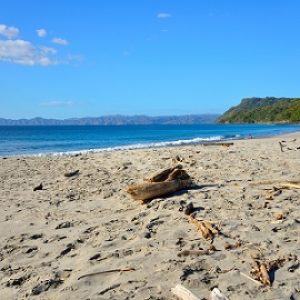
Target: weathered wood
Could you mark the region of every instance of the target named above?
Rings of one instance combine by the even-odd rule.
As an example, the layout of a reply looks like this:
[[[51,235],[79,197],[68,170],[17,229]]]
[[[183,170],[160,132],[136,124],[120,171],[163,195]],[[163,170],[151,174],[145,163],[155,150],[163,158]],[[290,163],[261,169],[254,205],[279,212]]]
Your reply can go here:
[[[203,238],[207,240],[213,240],[214,236],[214,235],[218,233],[218,230],[214,229],[210,222],[206,221],[200,221],[196,219],[191,215],[189,218],[189,222],[195,225],[198,232],[200,232]]]
[[[145,181],[154,182],[161,182],[165,181],[172,172],[177,169],[182,169],[182,165],[179,164],[174,167],[163,170],[158,172],[148,179],[144,179]]]
[[[143,201],[152,199],[170,194],[183,189],[187,188],[191,186],[192,182],[189,178],[188,180],[178,180],[159,182],[144,182],[139,184],[135,184],[128,187],[127,191],[134,199]]]
[[[260,273],[260,277],[261,281],[264,285],[271,286],[271,282],[270,279],[266,265],[263,263],[261,263],[259,269]]]
[[[190,179],[190,177],[186,171],[182,169],[176,169],[172,171],[168,176],[166,180],[166,181],[179,180],[179,179],[182,180],[186,180]]]
[[[174,287],[176,288],[172,288],[171,291],[174,295],[176,295],[179,299],[186,300],[200,300],[200,298],[199,298],[195,295],[189,290],[183,286],[179,284]]]
[[[265,185],[271,184],[277,188],[280,189],[300,189],[300,181],[287,181],[273,180],[275,181],[270,180],[268,181],[262,181],[251,183],[250,182],[250,186]]]
[[[78,276],[78,280],[82,279],[83,278],[99,275],[104,274],[118,272],[125,272],[134,271],[137,269],[133,268],[126,268],[122,269],[115,269],[103,271],[99,271],[91,273],[85,274],[79,277]]]
[[[210,254],[210,250],[208,249],[206,250],[185,250],[181,251],[178,253],[178,257],[196,256],[208,255]]]
[[[244,273],[240,271],[239,273],[241,273],[239,274],[246,278],[250,280],[256,284],[260,286],[261,286],[261,282],[257,280],[256,280]]]

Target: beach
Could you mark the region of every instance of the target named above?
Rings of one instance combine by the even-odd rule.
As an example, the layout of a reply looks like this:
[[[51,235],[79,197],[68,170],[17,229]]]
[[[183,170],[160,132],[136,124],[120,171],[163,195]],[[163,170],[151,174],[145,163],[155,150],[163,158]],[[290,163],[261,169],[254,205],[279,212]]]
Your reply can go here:
[[[300,132],[278,137],[234,141],[231,147],[197,145],[117,151],[58,156],[20,156],[0,158],[0,299],[177,299],[170,290],[178,284],[185,286],[201,299],[209,299],[210,291],[216,287],[229,299],[300,299],[300,269],[299,265],[300,249],[300,190],[294,187],[284,187],[283,182],[300,181]],[[179,162],[192,178],[194,185],[187,190],[153,200],[145,205],[131,198],[126,191],[129,185],[140,182],[158,171],[171,167]],[[212,240],[204,239],[180,208],[191,202],[195,205],[195,219],[208,221],[218,229]],[[258,262],[267,264],[280,259],[280,264],[272,274],[270,286],[263,284],[249,273]],[[80,170],[68,178],[65,173]],[[282,151],[279,143],[284,140]]]

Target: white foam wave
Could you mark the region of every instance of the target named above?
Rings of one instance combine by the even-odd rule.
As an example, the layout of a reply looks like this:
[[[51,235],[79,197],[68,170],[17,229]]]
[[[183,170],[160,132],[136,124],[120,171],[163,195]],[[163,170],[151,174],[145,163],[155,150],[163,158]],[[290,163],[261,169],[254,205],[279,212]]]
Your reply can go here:
[[[54,156],[75,155],[91,153],[106,152],[128,150],[142,149],[153,148],[159,148],[173,146],[190,145],[201,144],[207,142],[216,141],[220,141],[225,138],[221,136],[213,136],[206,138],[197,138],[184,140],[166,141],[162,142],[144,143],[133,144],[129,145],[112,147],[93,149],[78,150],[61,152],[43,153],[33,154],[28,156]]]

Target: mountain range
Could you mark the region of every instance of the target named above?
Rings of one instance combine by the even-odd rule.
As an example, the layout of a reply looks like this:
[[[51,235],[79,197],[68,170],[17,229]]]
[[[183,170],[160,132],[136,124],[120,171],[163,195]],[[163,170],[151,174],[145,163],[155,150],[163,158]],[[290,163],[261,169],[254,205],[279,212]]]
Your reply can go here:
[[[61,120],[57,119],[46,119],[42,118],[24,119],[20,119],[16,120],[0,118],[0,126],[46,126],[53,125],[62,126],[83,125],[81,126],[91,125],[96,126],[100,125],[104,126],[113,125],[152,125],[156,124],[165,125],[193,124],[203,124],[214,123],[219,116],[218,114],[196,114],[194,115],[170,116],[158,116],[154,117],[143,115],[129,116],[117,115],[96,117],[74,118],[65,119]]]

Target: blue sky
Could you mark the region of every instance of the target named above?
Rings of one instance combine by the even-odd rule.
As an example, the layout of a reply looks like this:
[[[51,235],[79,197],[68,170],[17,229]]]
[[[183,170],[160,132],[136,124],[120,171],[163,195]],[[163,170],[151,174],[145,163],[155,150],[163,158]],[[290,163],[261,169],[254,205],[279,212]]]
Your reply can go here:
[[[220,113],[239,102],[241,98],[252,96],[299,96],[300,44],[300,1],[296,0],[213,0],[132,0],[38,1],[34,0],[18,1],[14,0],[0,2],[0,118],[29,118],[39,116],[49,118],[63,118],[123,114],[172,115],[198,113]]]

